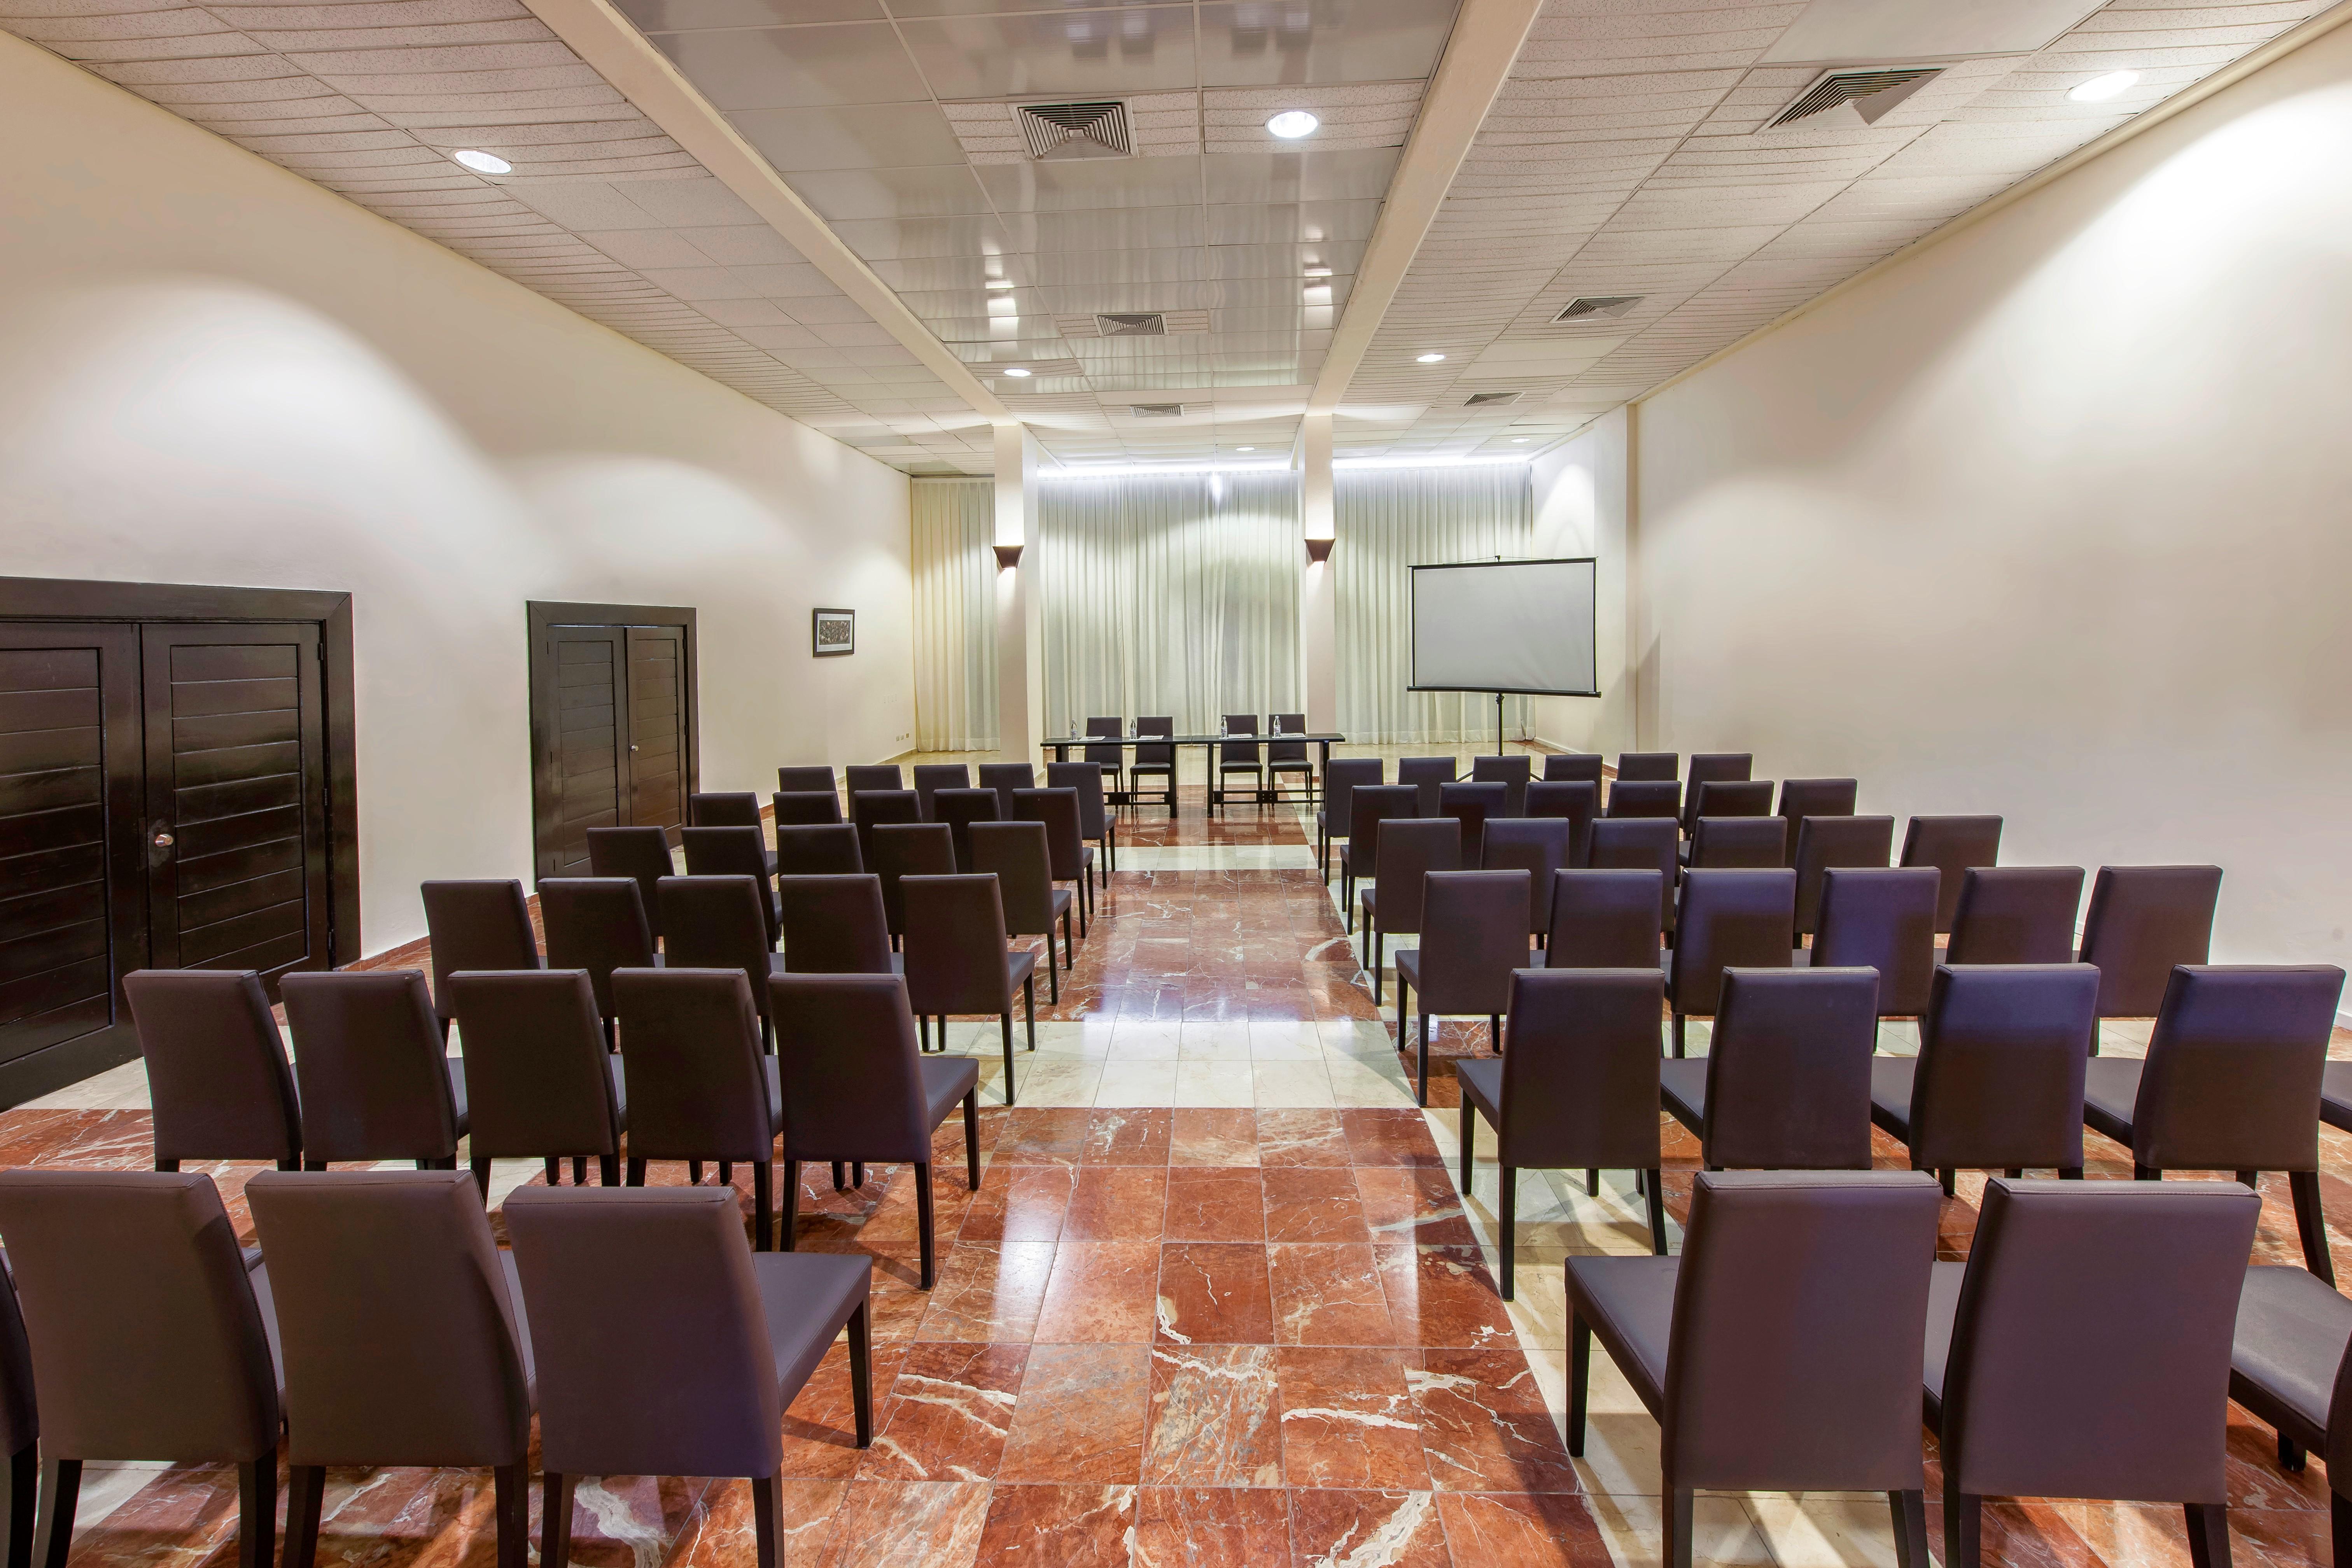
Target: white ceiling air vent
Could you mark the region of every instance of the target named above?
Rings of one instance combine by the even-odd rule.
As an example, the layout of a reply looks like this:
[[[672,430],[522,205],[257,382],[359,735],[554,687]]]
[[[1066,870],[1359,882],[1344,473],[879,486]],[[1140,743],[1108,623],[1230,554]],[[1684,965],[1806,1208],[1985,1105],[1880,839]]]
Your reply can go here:
[[[1598,296],[1575,298],[1554,320],[1556,323],[1570,323],[1588,321],[1622,318],[1643,300],[1643,296]]]
[[[1020,105],[1017,114],[1031,158],[1040,161],[1129,156],[1133,152],[1125,104],[1119,100]]]
[[[1210,330],[1209,311],[1202,310],[1185,310],[1117,312],[1055,316],[1056,332],[1066,339],[1157,336],[1204,332]]]
[[[1824,72],[1766,125],[1766,129],[1778,129],[1850,103],[1865,124],[1874,124],[1944,69],[1940,66],[1843,68]]]
[[[1516,402],[1522,395],[1520,391],[1475,393],[1466,398],[1464,406],[1468,407],[1499,406]]]
[[[1138,404],[1129,405],[1130,415],[1136,418],[1179,418],[1185,413],[1185,405],[1180,403],[1161,403],[1158,404]]]

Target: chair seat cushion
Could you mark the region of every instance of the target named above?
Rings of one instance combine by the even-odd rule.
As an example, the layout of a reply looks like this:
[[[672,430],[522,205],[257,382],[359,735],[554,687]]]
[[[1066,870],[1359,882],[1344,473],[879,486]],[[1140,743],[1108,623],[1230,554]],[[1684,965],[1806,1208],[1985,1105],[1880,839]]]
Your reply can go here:
[[[2127,1147],[2133,1137],[2133,1120],[2143,1063],[2134,1058],[2094,1058],[2087,1061],[2084,1084],[2084,1124]]]
[[[2330,1062],[2324,1066],[2321,1107],[2322,1122],[2352,1131],[2352,1062]]]
[[[1500,1059],[1455,1058],[1454,1065],[1465,1105],[1475,1107],[1492,1126],[1500,1129],[1500,1106],[1504,1064]]]
[[[1051,914],[1054,919],[1058,919],[1070,911],[1073,902],[1073,895],[1070,889],[1064,887],[1055,887],[1053,891],[1051,900]]]
[[[1364,916],[1369,920],[1377,913],[1377,885],[1367,885],[1360,890],[1360,900]]]
[[[872,1265],[866,1255],[808,1253],[752,1253],[751,1261],[775,1360],[781,1403],[788,1405],[816,1367],[843,1328],[869,1298]]]
[[[1393,966],[1400,984],[1419,990],[1421,984],[1417,949],[1396,951],[1391,956]]]
[[[2231,1360],[2231,1395],[2306,1447],[2324,1445],[2337,1369],[2352,1334],[2352,1302],[2302,1268],[2259,1265],[2247,1269],[2237,1316]]]
[[[1871,1067],[1871,1098],[1874,1121],[1901,1138],[1908,1138],[1910,1110],[1916,1065],[1915,1057],[1873,1057]]]
[[[978,1060],[968,1057],[919,1058],[929,1123],[933,1129],[952,1114],[960,1101],[977,1086]]]
[[[1680,1258],[1671,1257],[1580,1256],[1565,1260],[1568,1307],[1577,1320],[1588,1325],[1654,1416],[1662,1414],[1671,1321]]]
[[[1668,1059],[1660,1063],[1661,1100],[1665,1110],[1692,1131],[1704,1135],[1707,1065],[1705,1059]]]
[[[1925,1333],[1923,1388],[1930,1421],[1939,1420],[1945,1377],[1959,1298],[1967,1266],[1964,1262],[1936,1262],[1932,1267]]]
[[[767,1080],[771,1126],[781,1131],[782,1125],[780,1062],[778,1057],[763,1055],[762,1061]]]
[[[1032,978],[1036,965],[1036,955],[1033,950],[1010,951],[1007,955],[1008,986],[1018,988]]]
[[[454,1105],[456,1127],[459,1136],[465,1136],[469,1131],[468,1105],[462,1057],[446,1058],[446,1066]]]
[[[624,1058],[616,1053],[607,1056],[608,1068],[619,1125],[625,1131],[627,1104]]]

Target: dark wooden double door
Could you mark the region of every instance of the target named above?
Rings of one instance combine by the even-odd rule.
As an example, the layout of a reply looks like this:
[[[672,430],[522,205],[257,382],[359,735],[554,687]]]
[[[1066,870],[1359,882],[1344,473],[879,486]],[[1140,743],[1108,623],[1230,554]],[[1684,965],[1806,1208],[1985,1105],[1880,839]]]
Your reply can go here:
[[[603,607],[614,620],[566,619],[568,605],[532,606],[536,872],[541,878],[589,876],[588,830],[613,826],[660,826],[677,845],[695,784],[694,668],[693,626],[689,613],[645,608],[643,624],[628,617],[628,606]]]
[[[323,665],[318,623],[87,623],[0,621],[0,1077],[41,1053],[130,1037],[120,978],[138,967],[257,969],[270,982],[289,970],[329,967],[333,946]],[[99,1066],[87,1050],[68,1050],[64,1058]],[[71,1081],[54,1073],[33,1068],[31,1078]]]

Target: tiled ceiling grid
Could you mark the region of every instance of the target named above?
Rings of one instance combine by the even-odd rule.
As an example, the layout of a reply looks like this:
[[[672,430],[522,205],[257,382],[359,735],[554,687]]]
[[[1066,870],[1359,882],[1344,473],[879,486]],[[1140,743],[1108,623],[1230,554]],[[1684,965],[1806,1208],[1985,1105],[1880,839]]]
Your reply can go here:
[[[1642,393],[2323,10],[2332,0],[2118,0],[2095,9],[2037,52],[1958,61],[1872,126],[1849,108],[1774,132],[1763,127],[1822,72],[1822,63],[1765,63],[1808,5],[1741,0],[1549,0],[1349,391],[1336,434],[1339,456],[1507,455],[1528,452]],[[1559,325],[1554,318],[1578,296],[1643,296],[1626,317]],[[2138,83],[2105,102],[2072,102],[2069,89],[2117,68],[2139,71]],[[1479,392],[1519,394],[1515,401],[1465,406]]]
[[[1243,451],[1286,453],[1455,9],[1450,0],[1192,0],[1096,10],[1005,0],[620,0],[625,12],[836,232],[1063,461],[1203,459]],[[1024,147],[1015,106],[1056,100],[1123,100],[1136,153],[1125,158],[1033,161]],[[1205,319],[1158,337],[1101,337],[1090,328],[1095,312],[1176,311]],[[1307,108],[1324,122],[1312,142],[1291,147],[1264,129],[1272,112]],[[1171,403],[1183,414],[1138,416],[1132,406]]]
[[[185,5],[121,0],[0,0],[0,26],[772,407],[914,471],[952,472],[991,460],[991,436],[984,421],[515,0],[342,0],[339,3]],[[513,177],[484,178],[451,163],[450,151],[494,148],[517,166]]]

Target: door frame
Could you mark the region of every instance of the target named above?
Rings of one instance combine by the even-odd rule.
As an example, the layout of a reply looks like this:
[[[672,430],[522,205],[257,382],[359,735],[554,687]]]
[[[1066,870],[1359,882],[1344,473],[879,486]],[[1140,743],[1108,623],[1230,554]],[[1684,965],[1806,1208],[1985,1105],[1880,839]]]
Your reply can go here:
[[[698,617],[694,607],[541,601],[526,601],[529,736],[532,803],[532,853],[535,885],[553,818],[552,805],[562,794],[556,770],[553,689],[541,683],[553,680],[553,668],[542,659],[542,643],[556,626],[682,626],[684,633],[686,668],[681,678],[686,704],[686,790],[689,795],[699,789]]]

